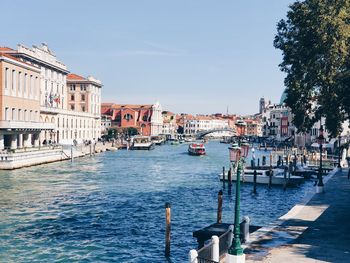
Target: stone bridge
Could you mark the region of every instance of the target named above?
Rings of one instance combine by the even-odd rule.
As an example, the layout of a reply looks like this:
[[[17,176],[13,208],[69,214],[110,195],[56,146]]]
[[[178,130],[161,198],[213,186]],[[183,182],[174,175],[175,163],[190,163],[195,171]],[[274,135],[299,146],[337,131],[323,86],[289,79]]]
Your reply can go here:
[[[228,131],[233,133],[234,135],[236,134],[236,130],[232,128],[221,128],[219,129],[213,129],[209,130],[201,131],[196,134],[195,133],[195,137],[198,139],[202,139],[205,135],[207,135],[211,133],[224,131]]]

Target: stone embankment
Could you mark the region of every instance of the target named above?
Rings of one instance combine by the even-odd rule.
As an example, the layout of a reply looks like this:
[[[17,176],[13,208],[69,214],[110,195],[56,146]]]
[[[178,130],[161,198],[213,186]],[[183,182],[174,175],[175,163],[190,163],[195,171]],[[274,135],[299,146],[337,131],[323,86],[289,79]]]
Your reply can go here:
[[[336,169],[327,176],[325,185],[324,192],[315,194],[303,203],[295,206],[286,214],[279,219],[276,225],[262,229],[252,236],[252,241],[248,246],[245,251],[247,258],[246,262],[263,262],[274,263],[287,262],[291,263],[326,262],[349,262],[350,254],[350,191],[350,181],[348,178],[348,169],[343,168],[342,172]]]
[[[48,163],[66,160],[70,160],[73,154],[73,159],[78,157],[82,157],[88,155],[92,155],[103,152],[108,151],[114,151],[118,150],[118,145],[114,146],[114,144],[110,143],[105,143],[99,142],[95,144],[87,145],[67,146],[63,147],[59,145],[41,146],[43,147],[34,148],[22,149],[11,152],[6,152],[0,153],[0,170],[11,170],[26,167]]]

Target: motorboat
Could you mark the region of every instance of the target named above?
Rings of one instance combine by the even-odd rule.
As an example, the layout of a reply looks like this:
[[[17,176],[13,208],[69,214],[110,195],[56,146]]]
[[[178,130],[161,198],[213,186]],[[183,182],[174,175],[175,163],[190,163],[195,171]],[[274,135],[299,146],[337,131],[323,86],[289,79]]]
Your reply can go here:
[[[245,168],[243,173],[240,178],[242,182],[249,183],[254,183],[254,170],[257,174],[256,181],[257,184],[269,184],[270,180],[270,171],[268,167],[259,167],[255,169],[251,168]],[[293,186],[298,185],[304,182],[304,178],[303,177],[286,174],[286,178],[284,175],[284,169],[276,168],[272,168],[271,185],[283,185],[285,184]],[[237,179],[236,173],[232,173],[232,181],[236,181]],[[221,181],[223,180],[223,174],[218,174]],[[225,180],[228,180],[228,172],[225,175]]]
[[[154,149],[155,146],[150,137],[146,136],[138,136],[133,138],[132,143],[130,149],[133,150],[150,150]]]
[[[205,144],[201,144],[191,143],[188,148],[188,153],[191,155],[197,155],[195,156],[205,155],[206,153],[204,145]]]
[[[151,136],[151,141],[156,145],[161,145],[165,143],[165,141],[163,137],[161,136]]]

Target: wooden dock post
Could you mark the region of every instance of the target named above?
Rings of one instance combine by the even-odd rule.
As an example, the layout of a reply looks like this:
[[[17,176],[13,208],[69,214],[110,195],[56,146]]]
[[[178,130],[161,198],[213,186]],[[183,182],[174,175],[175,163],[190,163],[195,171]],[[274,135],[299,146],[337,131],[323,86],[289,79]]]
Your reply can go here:
[[[89,152],[90,158],[92,155],[92,146],[93,145],[89,144]]]
[[[258,158],[258,165],[256,166],[260,167],[260,158]]]
[[[223,197],[223,193],[221,189],[218,193],[218,201],[217,216],[217,223],[222,223],[222,209]]]
[[[171,207],[170,203],[167,202],[165,205],[166,211],[166,227],[165,244],[165,257],[170,257],[170,249],[171,225]]]
[[[270,165],[269,172],[269,179],[268,188],[270,189],[272,185],[272,178],[273,174],[272,165]]]
[[[231,189],[232,185],[232,168],[230,168],[228,172],[228,185]]]
[[[224,165],[222,170],[223,172],[223,178],[222,176],[223,182],[223,188],[225,188],[225,167]]]
[[[71,161],[72,163],[74,158],[73,151],[73,145],[71,148]]]
[[[283,190],[285,191],[287,187],[287,172],[288,168],[286,167],[284,167],[284,179]]]
[[[256,189],[257,179],[257,172],[255,168],[254,173],[253,181],[254,179],[253,184],[253,193],[256,194],[257,193]]]

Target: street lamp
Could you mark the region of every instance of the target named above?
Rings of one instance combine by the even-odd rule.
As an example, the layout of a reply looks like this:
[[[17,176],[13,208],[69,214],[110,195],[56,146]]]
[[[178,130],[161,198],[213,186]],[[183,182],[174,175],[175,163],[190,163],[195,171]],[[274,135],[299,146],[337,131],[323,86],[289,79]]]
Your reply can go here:
[[[239,144],[236,143],[229,147],[230,159],[231,164],[233,164],[235,169],[237,167],[236,178],[236,190],[235,207],[234,230],[234,241],[228,251],[227,259],[227,263],[245,262],[245,256],[242,249],[240,239],[240,175],[243,170],[243,166],[245,162],[245,158],[247,157],[249,150],[249,144],[245,141],[241,140],[243,141],[239,141]]]
[[[319,130],[319,135],[317,139],[318,145],[319,143],[320,157],[320,164],[318,176],[318,182],[316,188],[316,192],[319,193],[323,192],[323,187],[324,187],[322,175],[322,159],[323,145],[325,141],[324,135],[323,134],[324,130],[322,124]]]

